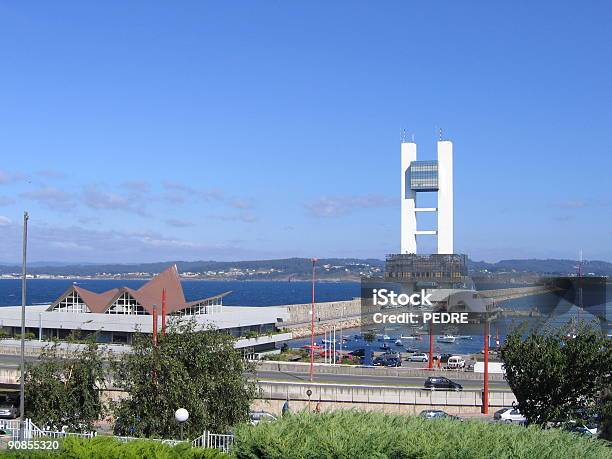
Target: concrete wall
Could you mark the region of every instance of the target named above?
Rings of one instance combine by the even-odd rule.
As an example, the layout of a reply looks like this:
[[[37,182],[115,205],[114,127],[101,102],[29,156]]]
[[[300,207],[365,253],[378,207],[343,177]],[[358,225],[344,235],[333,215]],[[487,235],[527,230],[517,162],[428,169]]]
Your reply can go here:
[[[361,312],[361,301],[358,299],[355,300],[315,303],[315,322],[338,319],[342,317],[346,318],[359,316]],[[311,303],[305,304],[297,304],[284,306],[289,310],[289,317],[288,321],[280,326],[292,326],[310,323],[311,319]]]
[[[337,365],[315,364],[315,372],[318,374],[342,374],[347,375],[370,376],[407,377],[421,377],[426,378],[430,376],[441,375],[449,377],[460,377],[463,379],[478,380],[479,381],[483,379],[483,374],[458,370],[425,370],[405,368],[367,367],[347,365]],[[309,363],[297,362],[262,361],[258,363],[258,368],[262,371],[275,371],[295,373],[308,373],[310,368]],[[504,381],[504,375],[489,373],[489,381]]]
[[[262,390],[262,394],[259,400],[253,406],[276,414],[280,414],[284,402],[288,400],[292,411],[298,411],[304,408],[308,408],[309,398],[306,392],[309,388],[312,392],[310,397],[311,409],[319,402],[322,410],[353,408],[397,413],[416,414],[425,409],[443,409],[449,413],[462,414],[476,414],[480,412],[482,401],[482,392],[478,390],[451,391],[415,389],[410,388],[372,386],[350,386],[329,384],[276,382],[260,382],[259,386]],[[502,407],[511,406],[516,399],[513,393],[504,391],[489,391],[489,402],[490,412]]]

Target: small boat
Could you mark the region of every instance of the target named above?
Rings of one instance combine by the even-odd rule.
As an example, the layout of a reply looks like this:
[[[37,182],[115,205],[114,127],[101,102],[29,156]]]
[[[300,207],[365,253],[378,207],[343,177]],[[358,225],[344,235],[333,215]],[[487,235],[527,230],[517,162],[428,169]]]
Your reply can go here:
[[[324,339],[323,338],[322,343],[327,344],[335,344],[336,340],[332,339]]]
[[[389,350],[390,348],[390,347],[387,343],[383,343],[380,347],[381,350]]]
[[[395,345],[398,346],[402,346],[402,342],[401,339],[397,339],[395,342]]]
[[[419,340],[423,339],[419,336],[409,335],[403,335],[399,337],[404,340]]]
[[[443,335],[445,336],[438,337],[437,340],[438,342],[447,343],[455,343],[456,339],[456,337],[452,335]]]

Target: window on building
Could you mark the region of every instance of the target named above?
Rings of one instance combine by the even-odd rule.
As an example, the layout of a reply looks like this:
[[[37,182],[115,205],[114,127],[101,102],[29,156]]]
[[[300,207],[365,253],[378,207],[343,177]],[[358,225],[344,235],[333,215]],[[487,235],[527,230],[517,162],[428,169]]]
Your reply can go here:
[[[119,296],[106,312],[106,314],[114,314],[137,315],[143,315],[147,314],[146,310],[139,304],[137,300],[132,297],[128,292],[124,292]]]
[[[77,292],[73,290],[65,297],[60,301],[57,304],[53,309],[53,311],[58,312],[85,313],[90,311],[89,310],[84,302]]]

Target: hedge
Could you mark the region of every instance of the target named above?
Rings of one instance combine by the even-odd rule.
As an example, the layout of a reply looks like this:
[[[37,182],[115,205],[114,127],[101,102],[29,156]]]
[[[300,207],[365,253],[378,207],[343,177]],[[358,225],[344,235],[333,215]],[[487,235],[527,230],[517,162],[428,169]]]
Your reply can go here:
[[[134,440],[124,443],[118,441],[111,437],[96,437],[92,439],[83,439],[71,437],[60,440],[60,447],[57,451],[27,450],[12,450],[0,456],[2,458],[16,458],[41,459],[46,458],[61,459],[139,459],[144,458],[167,459],[224,459],[230,457],[225,454],[213,449],[193,448],[188,444],[180,444],[176,446],[169,446],[157,441],[145,440]]]
[[[281,458],[285,459],[310,458],[462,458],[607,458],[612,457],[612,450],[605,441],[588,438],[555,429],[544,430],[536,426],[527,427],[486,422],[481,420],[463,421],[446,419],[429,420],[414,416],[387,415],[382,413],[347,411],[336,411],[322,414],[311,414],[303,413],[287,416],[275,422],[263,422],[254,427],[245,425],[238,428],[232,453],[238,458]]]

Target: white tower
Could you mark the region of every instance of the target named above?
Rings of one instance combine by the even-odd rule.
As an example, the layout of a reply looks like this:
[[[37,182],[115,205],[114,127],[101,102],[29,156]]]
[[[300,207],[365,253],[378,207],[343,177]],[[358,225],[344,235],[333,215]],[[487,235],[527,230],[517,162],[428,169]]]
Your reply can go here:
[[[417,229],[416,210],[416,192],[410,188],[410,184],[409,169],[412,162],[416,161],[417,149],[416,143],[410,142],[401,142],[401,168],[402,172],[401,177],[401,253],[417,253],[417,248],[416,233]]]
[[[438,167],[438,242],[438,254],[453,254],[454,250],[453,237],[454,239],[453,208],[453,146],[451,141],[437,141]]]
[[[417,254],[417,235],[437,235],[437,254],[454,254],[453,235],[453,151],[452,142],[441,140],[437,142],[438,161],[417,161],[416,143],[404,141],[401,144],[401,254]],[[418,230],[417,225],[417,212],[437,212],[438,221],[437,230]],[[417,196],[418,192],[438,192],[438,208],[417,208]]]

